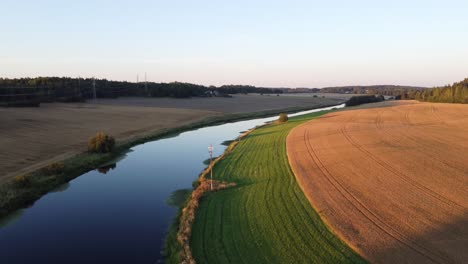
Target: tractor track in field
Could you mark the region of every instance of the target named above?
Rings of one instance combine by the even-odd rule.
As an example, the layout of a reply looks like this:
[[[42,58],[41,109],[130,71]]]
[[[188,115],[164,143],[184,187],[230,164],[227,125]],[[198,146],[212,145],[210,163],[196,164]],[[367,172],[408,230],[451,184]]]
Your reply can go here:
[[[442,196],[437,193],[413,180],[408,176],[401,172],[390,164],[381,159],[367,150],[361,145],[354,140],[352,138],[349,134],[345,122],[342,126],[340,131],[350,144],[363,153],[382,167],[382,168],[391,172],[406,182],[410,185],[428,194],[438,200],[448,205],[457,206],[462,210],[467,209],[462,206]],[[407,133],[403,133],[404,136]]]
[[[343,186],[326,168],[310,144],[306,143],[308,150],[309,155],[314,159],[315,164],[333,187],[357,210],[367,219],[385,233],[401,243],[404,244],[420,254],[426,257],[435,263],[448,263],[449,260],[438,260],[432,256],[427,253],[429,250],[420,245],[415,245],[409,242],[408,243],[409,239],[389,225],[369,208],[361,201]],[[303,138],[309,138],[307,133]]]
[[[468,128],[468,105],[415,103],[397,104],[390,107],[344,111],[302,124],[291,131],[287,140],[287,150],[290,164],[302,189],[309,201],[321,215],[325,222],[345,241],[371,262],[392,263],[432,262],[437,263],[466,263],[468,255],[463,248],[468,237],[468,162],[464,155],[468,150],[468,134],[464,133]]]

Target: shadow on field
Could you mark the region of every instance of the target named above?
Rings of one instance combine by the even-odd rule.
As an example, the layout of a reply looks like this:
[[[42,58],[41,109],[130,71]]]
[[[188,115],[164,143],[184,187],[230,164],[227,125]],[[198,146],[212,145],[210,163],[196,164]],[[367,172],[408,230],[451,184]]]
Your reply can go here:
[[[468,211],[463,217],[449,224],[434,228],[426,233],[409,235],[406,241],[408,245],[401,243],[390,245],[386,248],[376,252],[374,259],[384,263],[468,263]]]

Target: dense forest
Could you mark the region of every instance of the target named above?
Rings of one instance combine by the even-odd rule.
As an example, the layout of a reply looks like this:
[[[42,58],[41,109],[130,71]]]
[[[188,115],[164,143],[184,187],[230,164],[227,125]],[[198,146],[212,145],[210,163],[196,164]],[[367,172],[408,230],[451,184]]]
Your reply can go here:
[[[270,93],[278,94],[283,93],[314,92],[360,94],[393,96],[397,99],[412,99],[433,102],[468,103],[468,78],[460,82],[442,87],[430,88],[388,85],[358,86],[328,87],[320,89],[299,88],[295,89],[289,88],[265,88],[246,85],[224,85],[219,87],[177,82],[167,83],[143,82],[137,83],[122,81],[112,81],[104,79],[58,77],[38,77],[36,78],[24,78],[16,79],[0,78],[0,105],[13,106],[36,106],[43,102],[78,102],[94,98],[113,98],[130,96],[147,97],[165,97],[184,98],[202,96],[224,96],[229,94]]]
[[[99,98],[113,98],[129,96],[150,97],[164,97],[185,98],[199,96],[207,96],[242,93],[282,93],[281,89],[264,88],[242,85],[227,85],[219,87],[212,86],[208,87],[201,85],[180,82],[164,83],[144,82],[136,83],[121,81],[112,81],[104,79],[80,78],[56,77],[39,77],[35,78],[24,78],[16,79],[0,78],[0,105],[22,106],[37,105],[41,102],[74,102],[85,101],[86,99]]]
[[[248,93],[273,93],[278,94],[283,93],[283,89],[272,88],[268,88],[258,87],[246,85],[224,85],[217,88],[215,89],[218,91],[225,94],[229,94]]]
[[[430,89],[425,89],[421,91],[409,91],[400,95],[401,99],[413,99],[423,101],[434,102],[457,103],[468,103],[468,77],[462,81],[442,87],[438,87]]]
[[[363,95],[359,96],[354,96],[349,99],[346,103],[346,106],[354,106],[369,103],[373,103],[378,102],[385,101],[385,99],[383,95]]]
[[[370,94],[375,95],[396,96],[401,95],[410,92],[422,91],[427,88],[421,87],[406,86],[390,85],[373,85],[371,86],[353,86],[331,87],[326,87],[321,89],[320,91],[326,93],[337,93],[360,94]]]
[[[462,81],[442,87],[428,88],[405,86],[379,85],[373,86],[356,86],[334,87],[321,88],[321,92],[336,93],[368,94],[375,95],[395,96],[395,99],[408,100],[415,100],[433,102],[458,103],[468,103],[468,78]]]

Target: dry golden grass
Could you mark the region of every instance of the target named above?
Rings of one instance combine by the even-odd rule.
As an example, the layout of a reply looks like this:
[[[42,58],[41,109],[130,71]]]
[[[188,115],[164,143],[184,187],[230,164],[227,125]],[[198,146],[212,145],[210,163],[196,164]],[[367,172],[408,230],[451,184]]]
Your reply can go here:
[[[387,107],[331,113],[293,129],[287,139],[287,149],[290,163],[301,187],[311,203],[321,215],[325,222],[345,241],[371,262],[382,263],[468,263],[468,149],[468,105],[417,103],[403,102]]]

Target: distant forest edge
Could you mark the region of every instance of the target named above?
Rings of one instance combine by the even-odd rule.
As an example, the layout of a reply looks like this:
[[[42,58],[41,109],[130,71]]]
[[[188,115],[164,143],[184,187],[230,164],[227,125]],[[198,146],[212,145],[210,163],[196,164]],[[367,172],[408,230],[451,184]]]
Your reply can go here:
[[[460,82],[442,87],[430,88],[407,86],[385,85],[361,86],[352,86],[317,88],[265,88],[246,85],[225,85],[217,87],[178,82],[167,83],[143,82],[138,83],[122,81],[114,81],[103,79],[56,77],[39,77],[35,78],[24,78],[16,79],[0,78],[0,106],[37,106],[42,102],[79,102],[94,98],[93,82],[97,98],[138,97],[166,97],[183,98],[209,96],[229,96],[229,94],[250,93],[270,94],[293,93],[336,93],[359,94],[393,96],[397,100],[413,99],[422,101],[456,103],[468,103],[468,78]]]
[[[54,77],[39,77],[35,78],[26,78],[16,79],[0,78],[0,104],[8,106],[26,106],[38,104],[41,102],[79,102],[94,98],[94,90],[97,98],[111,98],[135,96],[140,97],[165,97],[184,98],[206,96],[228,96],[228,94],[247,93],[265,93],[276,94],[283,93],[283,89],[269,88],[262,88],[245,85],[224,85],[219,87],[198,85],[196,84],[177,82],[167,83],[141,82],[137,83],[122,81],[112,81],[104,79],[80,78]]]
[[[331,87],[327,87],[320,89],[320,92],[327,93],[335,93],[358,94],[382,95],[386,96],[396,96],[401,95],[407,93],[411,91],[421,91],[427,89],[426,87],[403,86],[395,85],[371,85],[369,86],[351,86]]]
[[[415,100],[431,102],[460,103],[468,104],[468,77],[465,80],[441,87],[429,88],[420,87],[402,86],[383,85],[369,86],[358,86],[332,87],[322,88],[320,92],[331,93],[340,93],[363,94],[378,95],[393,96],[397,99],[406,100]]]

